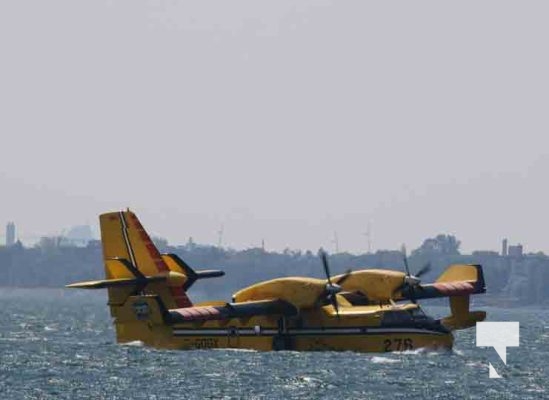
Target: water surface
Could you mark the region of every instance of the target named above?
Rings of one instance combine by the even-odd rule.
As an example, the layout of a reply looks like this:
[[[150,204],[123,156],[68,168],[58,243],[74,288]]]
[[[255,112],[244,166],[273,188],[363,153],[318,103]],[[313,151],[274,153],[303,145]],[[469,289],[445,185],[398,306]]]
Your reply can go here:
[[[320,399],[338,398],[347,399],[391,398],[396,399],[452,399],[459,398],[530,399],[549,398],[549,311],[536,309],[509,309],[485,308],[491,321],[519,321],[521,325],[520,348],[508,348],[508,365],[503,372],[505,379],[489,379],[487,361],[493,359],[492,350],[475,347],[475,329],[457,332],[455,350],[441,353],[420,351],[385,354],[371,354],[324,352],[313,353],[222,350],[170,351],[149,349],[138,344],[121,346],[116,344],[106,303],[106,293],[99,291],[78,291],[47,289],[0,289],[0,394],[2,399],[73,399],[84,398],[107,399]],[[442,315],[448,311],[441,307],[425,307],[433,314]]]

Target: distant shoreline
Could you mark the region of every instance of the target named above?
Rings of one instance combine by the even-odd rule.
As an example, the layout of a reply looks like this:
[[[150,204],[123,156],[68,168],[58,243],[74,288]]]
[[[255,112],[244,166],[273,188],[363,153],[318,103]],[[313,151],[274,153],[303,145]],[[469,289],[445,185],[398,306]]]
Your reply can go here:
[[[508,307],[549,306],[549,257],[542,255],[502,256],[494,252],[476,252],[471,255],[464,255],[457,252],[423,252],[413,251],[408,260],[412,274],[429,263],[433,268],[421,278],[424,283],[435,282],[450,264],[482,264],[487,289],[486,295],[474,297],[473,303]],[[233,293],[244,287],[270,279],[292,276],[323,278],[322,266],[318,255],[312,252],[288,251],[281,253],[267,252],[260,248],[239,251],[217,247],[192,245],[160,248],[162,252],[176,254],[192,267],[198,269],[222,269],[225,273],[224,277],[199,284],[190,291],[190,295],[205,299],[211,298],[230,299]],[[0,247],[0,286],[3,290],[18,289],[63,289],[65,285],[79,281],[102,279],[104,271],[102,250],[100,246],[78,247],[50,247],[29,249],[17,246],[6,248]],[[402,251],[380,251],[355,256],[344,252],[329,255],[331,269],[335,275],[350,269],[354,271],[370,268],[380,268],[404,272]]]
[[[548,305],[543,303],[527,304],[521,304],[515,300],[511,300],[500,295],[491,295],[485,294],[474,298],[471,302],[471,309],[478,309],[484,307],[506,309],[530,309],[535,310],[547,309]],[[81,293],[62,286],[10,286],[0,285],[0,293],[4,291],[22,291],[43,290],[60,291],[74,293]],[[422,306],[448,307],[448,300],[444,298],[439,298],[435,299],[427,299],[420,302]],[[93,291],[96,293],[100,293],[103,291]],[[189,296],[193,296],[192,290]],[[203,297],[203,292],[200,297]],[[218,299],[223,300],[223,298]]]

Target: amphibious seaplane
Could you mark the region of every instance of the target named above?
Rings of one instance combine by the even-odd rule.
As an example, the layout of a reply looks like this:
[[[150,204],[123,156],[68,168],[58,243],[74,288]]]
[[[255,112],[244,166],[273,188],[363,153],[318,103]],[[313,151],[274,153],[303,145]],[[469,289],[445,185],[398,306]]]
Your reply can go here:
[[[186,292],[197,280],[222,276],[222,271],[195,271],[175,254],[160,254],[134,213],[129,211],[100,214],[100,222],[106,279],[70,284],[69,288],[98,289],[106,287],[118,343],[140,341],[149,346],[172,349],[239,348],[262,350],[325,350],[371,352],[404,351],[419,348],[451,348],[453,344],[452,330],[468,328],[485,318],[485,311],[469,311],[470,295],[486,292],[482,269],[480,265],[451,265],[433,284],[422,284],[419,277],[429,269],[425,267],[415,275],[411,275],[406,261],[405,272],[381,269],[350,270],[341,275],[331,276],[326,253],[321,258],[326,276],[326,280],[307,277],[285,277],[257,283],[235,292],[231,302],[217,301],[195,304],[191,302]],[[416,300],[448,296],[451,314],[444,319],[434,319],[424,314]]]

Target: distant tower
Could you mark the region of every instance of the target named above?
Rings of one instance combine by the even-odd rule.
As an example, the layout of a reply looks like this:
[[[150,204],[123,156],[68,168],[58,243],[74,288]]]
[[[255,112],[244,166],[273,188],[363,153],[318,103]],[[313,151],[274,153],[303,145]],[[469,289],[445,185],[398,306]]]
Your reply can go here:
[[[367,230],[363,235],[367,237],[367,254],[371,254],[372,250],[372,233],[371,222],[369,221],[367,226]]]
[[[502,242],[502,256],[508,256],[508,241],[505,237]]]
[[[16,241],[15,236],[15,225],[13,222],[9,222],[6,227],[6,246],[9,247],[14,245]]]

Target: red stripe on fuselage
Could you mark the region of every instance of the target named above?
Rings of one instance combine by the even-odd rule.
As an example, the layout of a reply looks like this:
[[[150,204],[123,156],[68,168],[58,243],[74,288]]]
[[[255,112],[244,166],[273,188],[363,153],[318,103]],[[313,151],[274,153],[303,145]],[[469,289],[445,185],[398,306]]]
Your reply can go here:
[[[434,283],[433,286],[440,292],[445,295],[450,296],[454,296],[470,294],[474,291],[474,287],[471,283],[463,281],[458,281],[456,282],[452,282]]]

